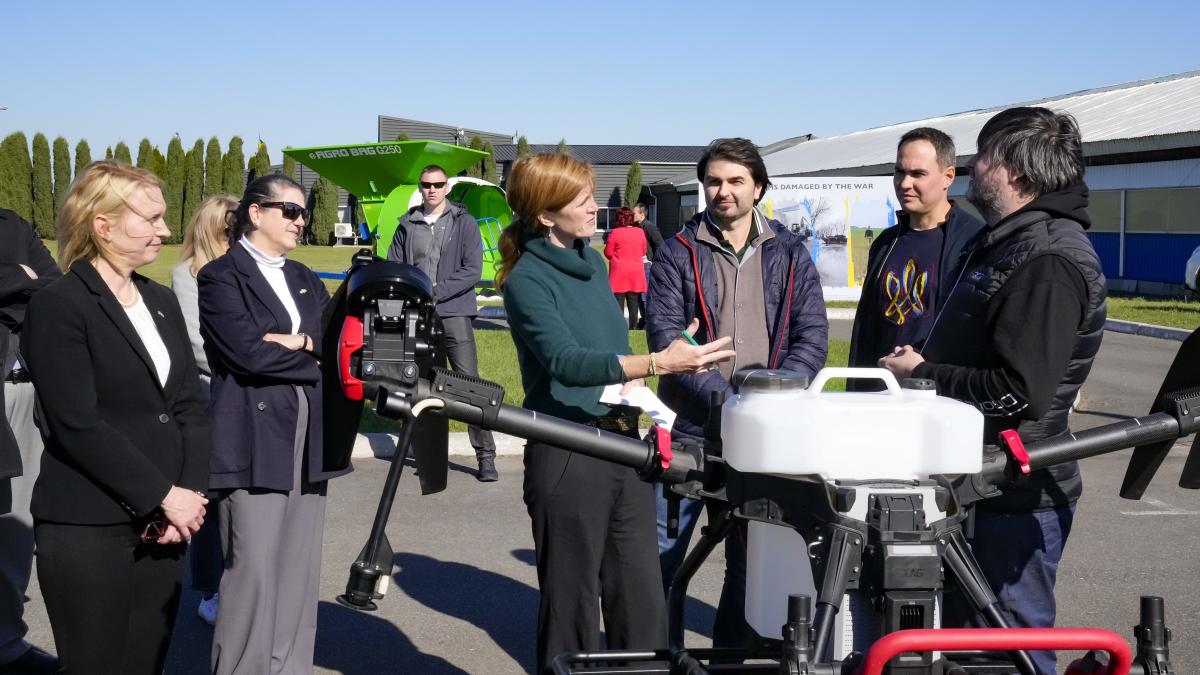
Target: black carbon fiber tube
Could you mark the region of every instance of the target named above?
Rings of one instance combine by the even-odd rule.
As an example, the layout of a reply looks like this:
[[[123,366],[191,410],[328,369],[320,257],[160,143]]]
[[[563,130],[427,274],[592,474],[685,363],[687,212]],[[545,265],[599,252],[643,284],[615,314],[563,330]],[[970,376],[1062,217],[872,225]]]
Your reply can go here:
[[[1035,470],[1129,448],[1178,438],[1180,429],[1178,421],[1169,413],[1157,413],[1027,444],[1025,448],[1030,458],[1030,469]],[[996,463],[985,467],[983,475],[987,483],[1001,485],[1008,482],[1004,463]]]

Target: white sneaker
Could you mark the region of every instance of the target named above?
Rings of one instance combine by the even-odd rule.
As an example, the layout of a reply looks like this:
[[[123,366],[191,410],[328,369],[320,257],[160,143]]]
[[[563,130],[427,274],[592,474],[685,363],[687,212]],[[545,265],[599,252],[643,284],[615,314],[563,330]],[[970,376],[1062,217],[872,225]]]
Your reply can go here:
[[[209,626],[215,626],[217,618],[219,602],[219,594],[214,593],[212,596],[201,600],[197,608],[197,612],[200,618],[206,622]]]

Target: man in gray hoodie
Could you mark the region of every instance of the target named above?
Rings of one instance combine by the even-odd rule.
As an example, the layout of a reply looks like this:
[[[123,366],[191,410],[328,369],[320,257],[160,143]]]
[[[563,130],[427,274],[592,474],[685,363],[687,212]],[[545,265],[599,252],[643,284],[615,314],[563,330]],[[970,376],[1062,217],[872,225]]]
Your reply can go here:
[[[461,206],[448,201],[449,183],[446,171],[438,165],[428,165],[420,174],[418,187],[423,202],[402,216],[388,252],[388,259],[413,265],[425,272],[433,282],[433,294],[444,331],[438,345],[445,353],[454,372],[478,377],[478,362],[472,322],[477,313],[475,287],[482,275],[482,242],[477,221]],[[491,432],[474,426],[468,426],[468,434],[478,460],[478,480],[488,482],[499,480],[495,465],[495,444]]]

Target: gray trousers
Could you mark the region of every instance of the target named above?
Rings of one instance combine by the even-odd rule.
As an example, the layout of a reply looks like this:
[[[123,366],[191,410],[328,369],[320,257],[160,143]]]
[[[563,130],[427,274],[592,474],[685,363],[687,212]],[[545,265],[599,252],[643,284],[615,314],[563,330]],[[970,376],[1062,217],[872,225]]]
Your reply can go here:
[[[34,539],[30,503],[32,488],[39,474],[43,447],[42,437],[33,420],[35,393],[32,383],[13,384],[5,382],[4,387],[6,418],[21,451],[23,474],[17,477],[0,480],[0,666],[19,657],[30,647],[24,640],[27,628],[23,620],[25,593],[30,579],[34,550]]]
[[[472,324],[472,317],[446,317],[442,319],[444,333],[443,340],[445,352],[451,368],[456,373],[478,377],[478,359]],[[495,456],[496,446],[491,432],[475,426],[468,426],[468,436],[478,458]]]
[[[306,483],[303,472],[304,445],[308,418],[307,400],[297,387],[300,408],[294,450],[294,483],[291,492],[238,488],[225,494],[220,501],[221,537],[226,566],[220,582],[220,607],[213,637],[212,668],[216,675],[312,675],[319,592],[322,540],[326,502],[326,483]]]

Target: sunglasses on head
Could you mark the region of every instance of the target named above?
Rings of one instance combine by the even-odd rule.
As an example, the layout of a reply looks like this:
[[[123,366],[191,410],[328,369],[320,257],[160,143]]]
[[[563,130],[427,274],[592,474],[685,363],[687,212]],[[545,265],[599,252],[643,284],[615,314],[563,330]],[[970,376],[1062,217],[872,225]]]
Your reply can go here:
[[[421,189],[442,189],[447,185],[447,181],[429,182],[424,181],[420,181],[419,184]]]
[[[263,202],[259,203],[259,207],[279,208],[283,216],[286,220],[293,221],[302,216],[303,216],[307,222],[311,214],[307,209],[300,205],[290,202],[285,202],[274,201],[270,202]]]

